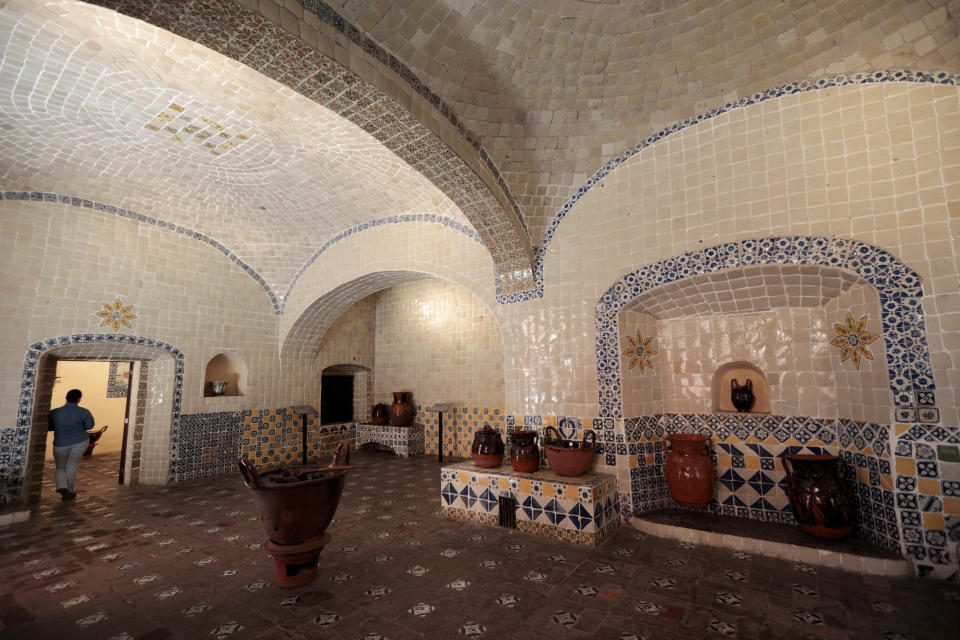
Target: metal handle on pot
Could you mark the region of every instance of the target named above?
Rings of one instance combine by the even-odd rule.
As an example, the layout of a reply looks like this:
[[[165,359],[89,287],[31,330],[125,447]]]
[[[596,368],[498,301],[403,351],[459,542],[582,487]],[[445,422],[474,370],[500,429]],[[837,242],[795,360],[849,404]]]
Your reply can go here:
[[[244,483],[247,488],[256,489],[264,488],[254,465],[249,459],[244,457],[238,460],[238,466]]]

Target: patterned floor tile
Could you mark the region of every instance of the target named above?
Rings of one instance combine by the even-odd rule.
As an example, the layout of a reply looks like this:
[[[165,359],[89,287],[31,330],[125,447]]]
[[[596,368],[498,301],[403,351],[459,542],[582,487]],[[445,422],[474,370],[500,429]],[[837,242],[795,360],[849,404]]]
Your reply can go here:
[[[267,540],[251,497],[233,474],[166,487],[116,486],[118,459],[100,455],[82,462],[78,482],[85,490],[73,505],[65,505],[53,491],[51,473],[29,522],[0,530],[0,581],[17,587],[0,612],[6,637],[60,637],[64,628],[95,638],[137,638],[163,626],[171,638],[274,638],[335,637],[350,640],[487,637],[508,640],[592,637],[624,640],[713,636],[774,637],[850,637],[904,638],[921,628],[920,637],[950,638],[960,624],[960,589],[947,583],[915,579],[864,580],[832,568],[806,572],[805,565],[658,538],[623,526],[599,547],[591,548],[440,515],[440,466],[433,457],[397,458],[358,454],[352,461],[370,468],[351,472],[313,583],[293,590],[278,588],[272,559],[262,545]],[[783,606],[765,608],[756,594],[777,599]]]

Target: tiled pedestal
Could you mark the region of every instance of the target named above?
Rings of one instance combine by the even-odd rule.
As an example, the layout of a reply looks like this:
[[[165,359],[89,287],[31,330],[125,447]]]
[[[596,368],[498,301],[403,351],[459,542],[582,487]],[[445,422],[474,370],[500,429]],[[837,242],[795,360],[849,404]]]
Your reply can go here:
[[[499,497],[511,497],[516,501],[515,520],[517,529],[547,537],[592,546],[601,544],[621,522],[617,500],[615,476],[605,474],[589,474],[576,478],[561,477],[550,471],[541,471],[531,474],[514,472],[509,464],[490,469],[479,468],[472,461],[446,465],[441,470],[441,506],[443,515],[477,521],[496,526],[500,523]]]
[[[424,429],[423,424],[415,422],[408,426],[398,427],[387,424],[381,425],[366,423],[357,423],[356,428],[355,442],[357,447],[369,443],[377,443],[388,446],[392,449],[397,456],[404,457],[424,454]]]

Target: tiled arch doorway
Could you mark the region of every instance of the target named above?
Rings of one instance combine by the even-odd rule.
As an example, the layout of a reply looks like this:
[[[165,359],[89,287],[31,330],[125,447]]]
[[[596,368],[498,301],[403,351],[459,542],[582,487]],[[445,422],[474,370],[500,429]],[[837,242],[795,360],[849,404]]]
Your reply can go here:
[[[10,472],[1,498],[4,503],[33,504],[40,499],[47,433],[47,422],[57,363],[62,360],[123,360],[138,362],[138,381],[133,393],[134,402],[142,408],[140,421],[131,430],[127,484],[166,484],[172,480],[171,472],[176,462],[183,375],[183,355],[178,349],[164,342],[138,336],[91,334],[81,334],[47,339],[33,344],[28,348],[24,366],[17,423],[17,435]]]

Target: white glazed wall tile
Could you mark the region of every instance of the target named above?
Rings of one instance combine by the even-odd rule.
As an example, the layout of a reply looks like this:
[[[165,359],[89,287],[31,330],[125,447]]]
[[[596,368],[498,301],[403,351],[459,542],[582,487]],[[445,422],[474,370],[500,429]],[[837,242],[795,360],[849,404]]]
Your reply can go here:
[[[544,307],[571,312],[562,302],[573,297],[589,304],[581,318],[569,318],[568,323],[585,329],[571,365],[573,372],[594,360],[593,305],[609,285],[639,265],[732,240],[776,234],[838,234],[878,245],[906,261],[924,279],[925,309],[958,293],[952,262],[940,255],[942,238],[951,235],[946,192],[926,188],[922,201],[916,180],[891,180],[900,149],[949,149],[960,128],[960,107],[956,88],[903,83],[871,86],[850,85],[778,98],[730,112],[691,127],[651,145],[607,175],[572,206],[549,246],[544,262]],[[960,331],[949,329],[941,336],[940,323],[928,322],[929,343],[945,346],[933,372],[946,398],[943,420],[956,423],[957,385],[952,383],[955,353],[960,352]],[[948,155],[923,152],[924,166],[949,173],[960,161]],[[902,122],[896,144],[885,131],[884,120]],[[583,397],[576,393],[570,404],[591,403],[597,390],[586,389]],[[555,276],[574,271],[594,274],[591,279],[564,280]],[[838,139],[801,135],[799,131],[819,131],[827,128]],[[742,172],[734,157],[757,166],[757,171]],[[863,121],[873,122],[876,135],[865,133]],[[937,139],[928,132],[939,129],[950,133]],[[688,181],[699,189],[675,189]],[[768,141],[763,145],[749,143],[751,139]],[[829,171],[830,189],[824,183]],[[526,365],[533,374],[537,365]]]
[[[659,332],[659,324],[656,318],[641,306],[634,310],[624,310],[619,314],[621,378],[623,382],[623,416],[653,415],[664,412],[663,383],[670,383],[668,367],[673,366],[664,352],[664,344]],[[644,339],[654,337],[652,347],[658,353],[649,359],[654,366],[643,371],[638,367],[630,368],[630,358],[622,353],[629,347],[628,336],[636,340],[638,330]]]
[[[397,285],[382,292],[377,299],[375,340],[376,366],[375,402],[392,402],[392,391],[412,391],[414,404],[426,406],[439,402],[454,402],[461,406],[477,406],[500,405],[503,401],[503,341],[495,317],[487,306],[472,293],[453,283],[432,279]]]
[[[855,322],[866,316],[868,320],[865,329],[881,337],[866,347],[872,352],[873,359],[861,358],[859,369],[854,367],[851,360],[841,363],[838,349],[831,346],[827,347],[834,372],[838,416],[882,424],[889,424],[893,420],[886,362],[886,347],[882,338],[881,313],[879,297],[875,289],[867,285],[860,285],[839,296],[825,306],[826,317],[825,330],[828,343],[838,334],[832,325],[844,323],[848,312],[853,316]]]

